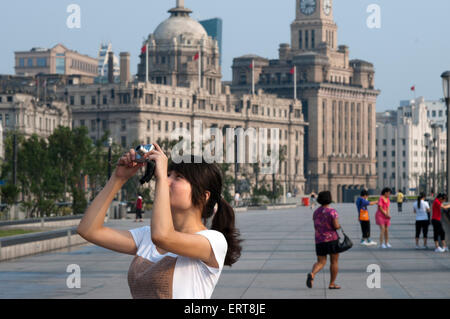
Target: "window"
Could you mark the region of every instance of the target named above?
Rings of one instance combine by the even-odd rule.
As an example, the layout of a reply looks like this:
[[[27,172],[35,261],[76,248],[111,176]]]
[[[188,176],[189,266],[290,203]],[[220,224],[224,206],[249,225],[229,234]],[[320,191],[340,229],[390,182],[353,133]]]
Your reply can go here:
[[[40,67],[46,67],[47,65],[47,59],[45,58],[37,58],[37,66]]]
[[[436,112],[434,109],[432,112],[432,117],[436,117]]]
[[[165,132],[168,132],[169,130],[169,122],[167,121],[165,121]]]
[[[103,95],[103,105],[106,105],[107,103],[107,96],[105,95]]]
[[[406,139],[402,139],[402,145],[405,146],[406,144]]]
[[[383,151],[383,157],[386,157],[387,156],[387,152],[385,151]]]
[[[95,131],[96,129],[96,120],[91,120],[91,131]]]
[[[150,130],[151,128],[151,120],[147,120],[147,130]]]
[[[24,58],[20,58],[19,61],[19,67],[25,67],[25,59]]]
[[[126,119],[121,119],[121,131],[126,131]]]
[[[75,101],[75,97],[74,96],[70,96],[70,105],[74,105]]]
[[[392,151],[392,157],[395,157],[396,156],[396,152],[394,151]]]
[[[299,32],[299,48],[302,49],[303,49],[303,32],[301,29]]]
[[[392,146],[395,146],[395,139],[392,139],[391,143],[392,141]]]
[[[387,140],[385,139],[383,139],[383,146],[386,146],[387,144]]]
[[[121,143],[122,147],[126,148],[127,147],[127,143],[126,136],[121,136]]]
[[[85,105],[85,96],[81,96],[80,99],[80,103],[81,105]]]
[[[80,126],[85,126],[85,120],[80,120]]]
[[[32,58],[28,58],[27,62],[27,66],[29,67],[33,67],[33,59]]]
[[[108,128],[108,124],[107,120],[102,120],[102,127],[103,131],[106,131]]]
[[[158,121],[158,131],[161,131],[161,121]]]
[[[91,96],[91,103],[92,105],[96,105],[96,97],[95,96]]]

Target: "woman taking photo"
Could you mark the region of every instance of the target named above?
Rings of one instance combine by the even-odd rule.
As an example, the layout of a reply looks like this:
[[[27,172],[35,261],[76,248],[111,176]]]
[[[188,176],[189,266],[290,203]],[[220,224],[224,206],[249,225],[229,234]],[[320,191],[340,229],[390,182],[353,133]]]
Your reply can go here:
[[[203,159],[197,164],[192,157],[186,158],[190,163],[171,164],[168,168],[168,159],[159,146],[155,144],[155,149],[144,157],[156,163],[155,172],[156,185],[151,227],[147,226],[129,231],[111,229],[103,225],[106,212],[116,194],[127,181],[146,165],[135,163],[136,153],[133,149],[121,157],[111,178],[87,210],[78,228],[78,233],[88,241],[105,248],[135,256],[129,268],[128,277],[129,287],[133,298],[195,299],[205,299],[210,298],[217,283],[224,265],[231,266],[239,259],[241,251],[239,233],[235,226],[235,217],[233,209],[222,197],[222,175],[217,165],[205,163]],[[210,231],[205,225],[209,217],[213,217]]]
[[[317,201],[321,206],[314,212],[313,217],[315,232],[316,251],[317,261],[312,268],[312,272],[308,274],[306,284],[308,288],[312,288],[315,275],[323,269],[327,261],[327,255],[330,255],[330,271],[331,275],[329,289],[340,289],[341,287],[335,283],[338,272],[338,262],[339,256],[338,249],[339,237],[336,230],[341,228],[340,227],[338,219],[338,214],[335,209],[328,206],[333,202],[330,191],[327,191],[319,193]]]
[[[376,223],[380,228],[380,248],[386,249],[392,247],[389,242],[389,234],[388,229],[391,224],[390,205],[390,201],[391,189],[387,188],[384,188],[381,193],[378,203],[378,209],[375,216]]]
[[[418,197],[417,202],[413,206],[414,213],[416,214],[416,234],[415,238],[416,244],[416,249],[420,249],[419,243],[420,233],[423,232],[423,249],[427,249],[427,240],[429,224],[428,214],[430,211],[429,203],[425,201],[426,196],[425,193],[421,193]]]

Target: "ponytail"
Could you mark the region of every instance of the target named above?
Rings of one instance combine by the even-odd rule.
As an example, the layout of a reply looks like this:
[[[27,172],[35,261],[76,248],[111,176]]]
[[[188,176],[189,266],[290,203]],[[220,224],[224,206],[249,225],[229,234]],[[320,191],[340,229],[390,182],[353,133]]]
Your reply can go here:
[[[418,197],[417,204],[419,210],[421,208],[421,204],[422,198],[425,198],[426,197],[425,193],[420,193],[420,195]]]
[[[218,205],[217,211],[212,221],[211,229],[221,232],[225,236],[228,246],[227,254],[226,255],[224,264],[228,266],[232,266],[240,257],[242,248],[240,244],[243,241],[239,238],[240,232],[235,227],[235,213],[232,207],[222,198],[220,198],[217,203]]]

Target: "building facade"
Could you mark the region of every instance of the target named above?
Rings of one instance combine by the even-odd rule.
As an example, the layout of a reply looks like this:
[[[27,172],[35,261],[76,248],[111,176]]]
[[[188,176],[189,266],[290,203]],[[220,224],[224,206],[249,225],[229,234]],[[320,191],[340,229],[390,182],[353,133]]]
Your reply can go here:
[[[57,74],[70,75],[77,74],[94,78],[98,76],[98,60],[89,56],[81,54],[75,51],[70,50],[61,44],[58,44],[50,49],[34,48],[29,51],[21,51],[15,52],[15,69],[16,75],[29,76],[40,74]]]
[[[100,83],[107,83],[109,80],[109,53],[113,52],[111,43],[106,44],[102,43],[100,46],[97,59],[98,59],[98,76],[95,80],[95,82]],[[113,54],[113,78],[118,80],[120,73],[120,69],[119,58]]]
[[[129,54],[121,53],[120,83],[67,85],[59,91],[59,98],[64,96],[72,111],[73,127],[86,126],[93,140],[99,139],[106,131],[110,132],[115,142],[128,149],[139,143],[151,143],[160,140],[173,140],[172,132],[176,129],[186,129],[190,132],[192,141],[195,141],[194,126],[201,121],[203,131],[209,128],[217,128],[225,134],[227,128],[258,129],[278,129],[279,146],[283,153],[278,171],[273,177],[285,187],[286,191],[296,192],[300,194],[305,192],[305,180],[303,172],[304,158],[303,152],[305,123],[302,112],[301,102],[290,99],[281,98],[274,94],[268,94],[260,90],[254,94],[233,94],[228,86],[222,84],[217,41],[211,38],[200,24],[189,16],[192,11],[184,7],[183,1],[177,0],[177,6],[169,11],[171,16],[160,24],[148,38],[148,49],[149,63],[146,62],[146,52],[142,52],[137,81],[129,80]],[[232,165],[238,180],[248,179],[253,185],[256,181],[256,175],[251,165]],[[252,140],[247,138],[245,142],[246,155],[253,145]],[[265,181],[271,186],[272,175]],[[148,68],[148,81],[146,81],[146,63]]]
[[[373,64],[362,60],[350,60],[348,46],[338,44],[338,29],[333,17],[333,2],[329,0],[296,0],[296,19],[291,25],[291,44],[281,44],[279,48],[279,58],[271,60],[253,55],[247,55],[234,59],[233,70],[232,92],[251,92],[252,81],[256,87],[285,98],[295,98],[294,89],[296,87],[296,95],[302,104],[304,119],[310,125],[305,129],[304,162],[304,173],[307,179],[307,192],[329,190],[336,201],[353,201],[354,197],[362,189],[374,190],[377,185],[375,144],[376,134],[376,99],[380,92],[375,89],[375,72]]]
[[[398,109],[377,114],[377,137],[376,141],[377,155],[378,189],[391,186],[395,191],[401,190],[410,195],[415,195],[426,190],[428,194],[444,191],[446,164],[446,132],[438,125],[434,125],[427,115],[429,111],[425,101],[422,97],[411,101],[407,105],[404,100]]]
[[[223,23],[222,19],[218,18],[212,18],[214,19],[203,20],[198,22],[205,28],[205,29],[208,35],[218,42],[219,50],[219,61],[220,67],[222,64],[222,45]]]

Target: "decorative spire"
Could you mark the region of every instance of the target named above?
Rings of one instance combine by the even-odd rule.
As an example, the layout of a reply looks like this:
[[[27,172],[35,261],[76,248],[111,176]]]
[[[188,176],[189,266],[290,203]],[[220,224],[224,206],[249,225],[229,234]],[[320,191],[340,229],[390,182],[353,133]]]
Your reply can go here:
[[[176,3],[176,8],[173,8],[168,11],[173,16],[189,16],[190,12],[191,13],[193,12],[191,10],[184,7],[184,0],[177,0]]]

